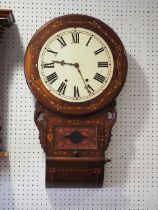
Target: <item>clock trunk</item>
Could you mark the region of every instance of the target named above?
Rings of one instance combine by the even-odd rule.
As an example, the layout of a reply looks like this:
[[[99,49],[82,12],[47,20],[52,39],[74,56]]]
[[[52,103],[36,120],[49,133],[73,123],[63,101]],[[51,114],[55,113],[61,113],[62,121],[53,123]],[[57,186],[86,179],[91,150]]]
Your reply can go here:
[[[101,186],[103,181],[104,171],[104,165],[108,160],[105,156],[104,152],[107,148],[110,140],[111,134],[111,130],[116,120],[115,101],[110,106],[103,110],[98,113],[93,114],[82,117],[72,117],[60,115],[53,112],[47,109],[38,102],[37,102],[36,106],[35,117],[35,121],[38,127],[40,134],[40,141],[43,148],[46,154],[46,186],[49,187],[68,186],[69,184],[72,186],[80,186],[78,185],[87,186]]]

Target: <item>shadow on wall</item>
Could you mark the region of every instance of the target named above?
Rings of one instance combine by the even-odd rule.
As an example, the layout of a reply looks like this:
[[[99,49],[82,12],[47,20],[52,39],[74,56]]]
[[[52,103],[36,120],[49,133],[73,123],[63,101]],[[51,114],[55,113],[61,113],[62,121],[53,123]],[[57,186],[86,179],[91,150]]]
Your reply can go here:
[[[11,133],[12,132],[10,128],[11,120],[14,116],[12,108],[10,108],[10,103],[11,99],[10,94],[10,86],[12,83],[13,76],[14,72],[15,66],[19,66],[19,64],[22,64],[23,60],[23,49],[19,32],[18,28],[16,24],[15,24],[9,28],[5,28],[5,31],[1,40],[0,47],[0,125],[2,128],[1,134],[2,144],[2,148],[3,150],[7,150],[9,154],[9,157],[0,159],[0,200],[1,208],[3,208],[3,204],[4,204],[4,208],[13,209],[14,209],[14,198],[12,197],[12,193],[7,194],[9,193],[12,188],[12,182],[14,182],[14,180],[12,180],[11,173],[11,161],[8,160],[13,160],[14,162],[14,154],[10,151],[10,147],[14,145],[14,139],[10,139]],[[9,140],[10,142],[12,141],[13,142],[9,145]],[[9,202],[6,201],[6,197],[8,201],[9,199]]]
[[[143,106],[145,110],[149,110],[149,103],[146,101],[150,101],[149,88],[146,80],[145,75],[141,67],[135,59],[129,54],[127,54],[128,60],[128,72],[126,82],[124,87],[120,95],[117,99],[117,120],[115,125],[112,131],[113,136],[108,148],[106,152],[106,156],[111,159],[111,162],[106,165],[105,164],[104,187],[105,189],[111,187],[117,187],[125,185],[127,178],[131,176],[129,170],[131,162],[135,160],[135,143],[136,139],[140,137],[140,134],[144,127],[145,122],[149,113],[145,111],[141,112]]]

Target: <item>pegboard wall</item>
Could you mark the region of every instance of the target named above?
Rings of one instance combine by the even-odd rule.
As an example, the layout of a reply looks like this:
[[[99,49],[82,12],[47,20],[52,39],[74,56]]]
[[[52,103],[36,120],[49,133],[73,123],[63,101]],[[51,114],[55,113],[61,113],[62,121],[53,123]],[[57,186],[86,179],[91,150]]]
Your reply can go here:
[[[158,210],[158,141],[157,143],[158,135],[158,0],[148,0],[73,0],[1,0],[0,5],[1,8],[12,8],[15,17],[16,24],[5,31],[6,37],[0,47],[0,120],[2,127],[2,132],[1,137],[3,141],[3,148],[9,151],[9,157],[0,159],[0,210],[80,210]],[[105,155],[113,160],[105,166],[104,188],[99,189],[61,189],[45,189],[45,156],[38,139],[39,135],[33,119],[35,100],[26,83],[24,75],[23,62],[23,58],[26,47],[29,41],[38,28],[48,21],[58,16],[72,13],[87,14],[102,20],[114,29],[123,42],[127,52],[129,66],[127,79],[124,87],[121,93],[117,99],[117,108],[118,118],[112,132],[112,139]]]

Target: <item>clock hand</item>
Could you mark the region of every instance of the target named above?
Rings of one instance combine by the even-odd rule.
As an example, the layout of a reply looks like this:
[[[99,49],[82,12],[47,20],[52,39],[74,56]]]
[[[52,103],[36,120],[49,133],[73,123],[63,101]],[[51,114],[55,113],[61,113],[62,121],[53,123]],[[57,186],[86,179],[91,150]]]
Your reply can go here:
[[[74,66],[76,67],[84,83],[86,89],[89,94],[91,94],[91,93],[84,79],[80,69],[79,68],[79,64],[77,62]]]
[[[63,60],[61,61],[53,61],[53,63],[57,63],[62,65],[66,65],[75,66],[75,68],[77,64],[78,65],[77,63],[73,64],[74,63],[68,63]]]

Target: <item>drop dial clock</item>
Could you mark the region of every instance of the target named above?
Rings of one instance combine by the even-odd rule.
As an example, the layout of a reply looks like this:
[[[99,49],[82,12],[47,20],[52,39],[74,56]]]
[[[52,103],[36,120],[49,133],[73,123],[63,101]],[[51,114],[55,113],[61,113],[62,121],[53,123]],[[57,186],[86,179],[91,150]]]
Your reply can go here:
[[[105,156],[104,152],[107,148],[110,141],[111,133],[112,128],[116,120],[115,100],[122,88],[125,82],[127,71],[127,60],[125,51],[122,43],[118,36],[111,28],[101,21],[95,18],[84,15],[66,15],[50,21],[38,30],[31,40],[27,48],[25,55],[24,64],[26,80],[32,92],[37,100],[34,118],[40,133],[40,139],[41,145],[46,155],[46,187],[67,186],[80,186],[84,187],[95,186],[102,186],[104,178],[104,164],[109,161]]]

